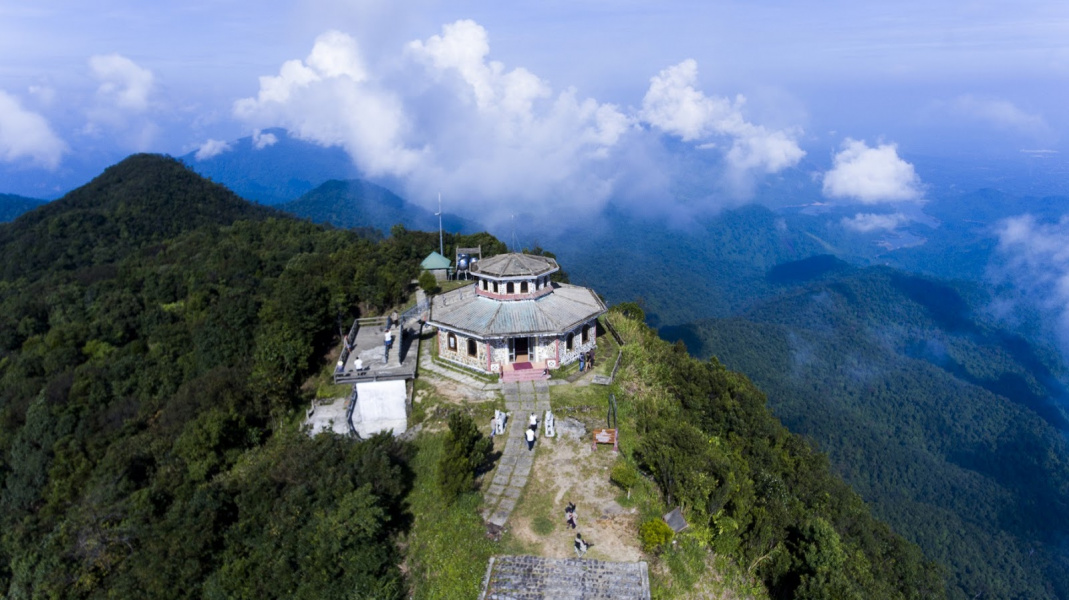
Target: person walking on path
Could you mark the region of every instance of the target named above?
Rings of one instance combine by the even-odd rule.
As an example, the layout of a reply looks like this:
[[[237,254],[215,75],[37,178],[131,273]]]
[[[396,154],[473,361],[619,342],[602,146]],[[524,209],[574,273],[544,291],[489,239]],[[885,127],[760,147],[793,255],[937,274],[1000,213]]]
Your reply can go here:
[[[575,550],[578,558],[582,558],[587,551],[588,545],[583,539],[580,533],[577,533],[575,538],[574,545]]]
[[[400,326],[399,316],[397,312],[398,311],[393,311],[390,316],[388,321],[393,323],[392,324],[396,326]]]
[[[386,329],[384,336],[384,358],[383,362],[385,365],[388,361],[389,352],[393,342],[392,332],[390,329]]]
[[[537,429],[538,422],[537,413],[531,413],[529,419],[529,428]]]
[[[529,427],[526,431],[526,440],[528,445],[529,451],[533,451],[535,440],[535,430]]]

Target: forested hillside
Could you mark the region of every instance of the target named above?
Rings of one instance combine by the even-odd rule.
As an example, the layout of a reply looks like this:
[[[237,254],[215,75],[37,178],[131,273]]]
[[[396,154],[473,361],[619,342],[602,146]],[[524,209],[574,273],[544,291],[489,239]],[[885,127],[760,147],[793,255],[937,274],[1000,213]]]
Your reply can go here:
[[[406,593],[393,536],[407,525],[404,500],[411,483],[406,445],[386,436],[358,444],[325,435],[312,439],[297,432],[295,418],[307,401],[298,388],[343,322],[360,309],[376,311],[400,302],[424,255],[437,245],[437,235],[396,230],[390,240],[375,244],[346,231],[328,230],[252,206],[163,156],[134,156],[64,198],[0,228],[0,588],[7,597],[61,597],[400,598]]]
[[[652,326],[675,325],[713,316],[727,316],[747,306],[752,300],[774,290],[765,279],[766,270],[778,264],[826,252],[821,242],[800,231],[785,227],[785,222],[770,210],[762,206],[750,205],[703,218],[686,225],[654,217],[647,218],[609,207],[595,225],[584,223],[581,230],[566,230],[552,241],[553,248],[571,272],[574,281],[594,288],[612,303],[641,299]]]
[[[829,454],[835,469],[871,504],[876,514],[949,567],[952,598],[992,597],[1069,598],[1069,561],[1062,545],[1069,530],[1069,455],[1063,434],[1068,428],[1064,408],[1051,401],[1067,396],[1059,381],[1065,377],[1058,355],[986,324],[973,307],[982,296],[979,290],[881,268],[858,269],[818,258],[775,269],[769,279],[784,285],[782,295],[759,303],[737,317],[706,320],[661,332],[668,339],[683,339],[694,354],[721,357],[728,366],[746,373],[768,393],[771,408],[791,430],[812,438]]]
[[[765,396],[742,374],[730,371],[715,360],[702,361],[689,356],[682,345],[665,343],[641,321],[638,307],[617,306],[610,316],[626,341],[620,377],[628,433],[634,428],[637,438],[627,442],[639,467],[654,479],[670,506],[682,505],[694,530],[689,539],[705,539],[713,551],[737,561],[743,569],[760,577],[772,598],[882,599],[946,597],[939,568],[923,558],[918,548],[902,540],[870,515],[862,499],[829,470],[826,457],[816,451],[799,435],[790,433],[765,407]]]

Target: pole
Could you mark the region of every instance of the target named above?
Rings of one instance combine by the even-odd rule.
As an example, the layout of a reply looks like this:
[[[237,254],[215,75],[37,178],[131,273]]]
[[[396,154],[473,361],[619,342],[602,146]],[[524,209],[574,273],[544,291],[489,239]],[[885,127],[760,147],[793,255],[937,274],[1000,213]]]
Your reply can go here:
[[[439,226],[440,248],[440,254],[444,256],[443,230],[442,223],[441,195],[439,191],[438,196],[438,209],[437,215],[439,218]]]

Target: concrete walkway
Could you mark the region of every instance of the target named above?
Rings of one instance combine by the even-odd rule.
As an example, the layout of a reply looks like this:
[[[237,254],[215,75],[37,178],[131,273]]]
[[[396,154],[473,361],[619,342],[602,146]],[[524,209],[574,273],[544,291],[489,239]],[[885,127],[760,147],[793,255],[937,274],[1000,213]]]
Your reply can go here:
[[[499,527],[503,527],[514,508],[526,484],[534,459],[534,452],[527,449],[525,434],[530,413],[538,414],[539,423],[538,438],[542,437],[543,431],[542,422],[546,410],[550,409],[549,384],[545,381],[502,383],[501,388],[509,418],[506,445],[493,479],[485,495],[484,519]]]

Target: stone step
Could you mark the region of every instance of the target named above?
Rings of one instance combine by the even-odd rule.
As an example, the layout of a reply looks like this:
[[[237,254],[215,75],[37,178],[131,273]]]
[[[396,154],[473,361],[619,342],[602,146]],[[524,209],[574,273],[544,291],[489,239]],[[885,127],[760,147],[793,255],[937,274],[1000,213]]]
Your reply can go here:
[[[647,563],[643,562],[631,563],[578,559],[554,559],[531,556],[500,556],[491,559],[484,582],[480,600],[538,600],[549,599],[572,600],[650,600]]]
[[[506,371],[501,374],[501,381],[504,383],[509,383],[529,381],[544,381],[549,379],[549,376],[543,373],[543,371],[536,369],[526,369],[528,370]]]

